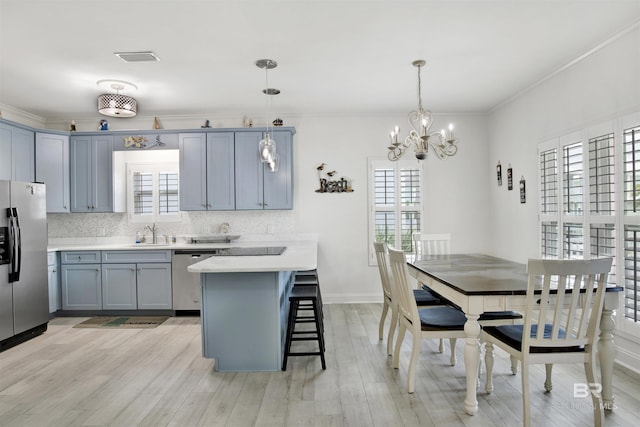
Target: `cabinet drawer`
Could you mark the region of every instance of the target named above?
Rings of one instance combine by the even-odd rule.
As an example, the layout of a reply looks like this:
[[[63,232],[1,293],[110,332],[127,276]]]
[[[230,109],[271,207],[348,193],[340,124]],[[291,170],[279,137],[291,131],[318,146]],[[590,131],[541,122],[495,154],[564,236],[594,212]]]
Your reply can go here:
[[[65,251],[61,253],[61,264],[72,264],[95,263],[100,263],[101,259],[100,251]]]
[[[102,263],[129,263],[152,262],[171,262],[171,250],[149,250],[143,249],[132,251],[128,250],[118,251],[102,251]]]

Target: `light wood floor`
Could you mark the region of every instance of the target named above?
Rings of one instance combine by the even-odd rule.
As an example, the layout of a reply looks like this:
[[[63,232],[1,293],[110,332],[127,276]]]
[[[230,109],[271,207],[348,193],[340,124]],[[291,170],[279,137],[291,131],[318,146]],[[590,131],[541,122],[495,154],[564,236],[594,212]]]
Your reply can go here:
[[[448,350],[443,354],[436,353],[436,341],[424,341],[417,371],[415,394],[406,393],[406,371],[409,354],[409,338],[405,341],[399,370],[391,369],[384,341],[377,341],[377,327],[381,308],[379,304],[349,305],[329,305],[325,307],[327,371],[322,371],[318,357],[298,357],[290,359],[288,371],[267,373],[216,373],[212,360],[202,358],[199,319],[177,317],[154,329],[114,330],[71,328],[85,318],[56,318],[44,335],[0,354],[0,426],[298,426],[517,426],[522,424],[520,377],[510,375],[508,359],[504,353],[498,354],[494,372],[495,393],[478,392],[479,413],[471,417],[464,413],[465,382],[462,343],[457,346],[458,363],[454,368],[448,365]],[[590,400],[573,398],[573,383],[585,381],[581,367],[556,365],[554,369],[554,390],[550,393],[543,393],[544,369],[533,369],[531,382],[533,422],[534,426],[588,426],[593,424]],[[640,426],[640,381],[616,370],[614,381],[617,408],[606,416],[606,426]]]

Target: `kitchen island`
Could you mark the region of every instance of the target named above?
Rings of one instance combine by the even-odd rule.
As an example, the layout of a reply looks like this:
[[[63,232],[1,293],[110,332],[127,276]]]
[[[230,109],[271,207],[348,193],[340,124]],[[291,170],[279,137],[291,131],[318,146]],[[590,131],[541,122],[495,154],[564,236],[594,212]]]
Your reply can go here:
[[[188,267],[188,271],[201,274],[202,305],[201,310],[203,357],[216,359],[216,371],[278,371],[281,367],[288,315],[288,296],[292,286],[294,272],[315,269],[317,265],[317,235],[295,235],[252,243],[252,247],[287,247],[280,255],[254,255],[242,256],[236,255],[214,256]]]

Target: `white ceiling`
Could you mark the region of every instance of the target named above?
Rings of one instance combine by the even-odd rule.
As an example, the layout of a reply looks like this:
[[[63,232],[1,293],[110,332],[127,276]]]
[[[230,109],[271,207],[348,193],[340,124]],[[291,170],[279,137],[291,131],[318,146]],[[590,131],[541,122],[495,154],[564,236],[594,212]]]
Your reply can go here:
[[[484,112],[520,93],[631,26],[639,24],[640,0],[499,0],[438,1],[366,0],[327,1],[315,0],[212,1],[176,0],[0,0],[0,102],[47,119],[96,116],[96,97],[102,92],[95,82],[102,79],[116,79],[134,82],[139,88],[135,94],[141,115],[239,114],[264,110],[265,72],[253,64],[260,58],[276,59],[278,67],[269,72],[269,85],[282,91],[273,101],[275,111],[285,114],[376,114],[406,112],[417,105],[416,69],[410,63],[417,58],[428,61],[423,73],[423,106],[435,112]],[[115,51],[154,51],[162,60],[154,63],[126,63],[113,55]]]

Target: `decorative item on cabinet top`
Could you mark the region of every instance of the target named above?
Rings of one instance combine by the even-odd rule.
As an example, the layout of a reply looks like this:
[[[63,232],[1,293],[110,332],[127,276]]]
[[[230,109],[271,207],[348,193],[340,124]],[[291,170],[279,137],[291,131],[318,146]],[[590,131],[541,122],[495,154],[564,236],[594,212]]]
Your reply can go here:
[[[114,151],[146,150],[151,149],[157,150],[172,149],[179,149],[178,134],[140,134],[138,135],[124,135],[120,138],[116,138],[114,142]]]
[[[342,177],[338,179],[332,179],[338,173],[334,170],[330,171],[326,171],[327,163],[323,163],[317,167],[320,186],[315,192],[322,193],[332,193],[353,192],[353,190],[350,179],[346,177]]]

